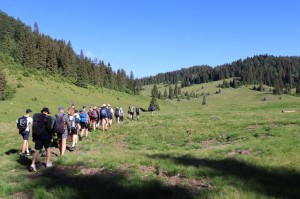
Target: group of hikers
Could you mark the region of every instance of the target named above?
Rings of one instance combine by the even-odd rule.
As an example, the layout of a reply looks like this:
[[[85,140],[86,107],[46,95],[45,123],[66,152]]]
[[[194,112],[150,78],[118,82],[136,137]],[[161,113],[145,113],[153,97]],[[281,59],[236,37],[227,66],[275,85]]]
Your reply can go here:
[[[49,115],[51,114],[49,108],[45,107],[42,109],[40,113],[36,113],[31,117],[32,109],[26,109],[24,116],[19,117],[16,121],[19,133],[23,138],[22,151],[20,154],[20,158],[24,158],[27,156],[31,155],[29,149],[28,143],[30,136],[30,127],[32,127],[32,138],[35,145],[35,151],[32,158],[32,162],[30,166],[30,171],[36,171],[36,162],[39,152],[44,149],[42,156],[46,156],[46,167],[52,167],[51,156],[51,146],[53,146],[54,140],[58,141],[58,147],[60,152],[60,156],[64,156],[66,149],[67,151],[67,138],[71,139],[71,145],[68,149],[73,152],[76,148],[79,140],[82,140],[83,136],[87,137],[90,130],[95,130],[100,127],[103,131],[107,131],[112,124],[113,118],[115,118],[117,123],[123,122],[124,118],[124,113],[122,108],[116,107],[115,110],[108,104],[103,104],[101,107],[91,106],[89,110],[85,105],[78,111],[75,107],[73,103],[66,113],[64,107],[59,107],[57,113],[52,117]],[[128,107],[128,118],[133,121],[134,117],[134,111],[136,114],[136,119],[139,120],[140,112],[140,107],[138,106],[134,109],[133,105]]]

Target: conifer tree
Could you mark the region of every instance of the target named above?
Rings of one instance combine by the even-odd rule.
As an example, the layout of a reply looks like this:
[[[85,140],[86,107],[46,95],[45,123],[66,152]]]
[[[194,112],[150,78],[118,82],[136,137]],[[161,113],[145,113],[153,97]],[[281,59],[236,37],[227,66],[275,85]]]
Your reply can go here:
[[[172,99],[174,98],[174,94],[172,86],[169,86],[169,99],[173,100]]]
[[[152,97],[152,98],[149,105],[148,109],[150,112],[150,108],[153,106],[154,106],[156,110],[160,110],[160,108],[156,97]]]
[[[164,94],[164,99],[167,99],[168,97],[167,89],[165,87]]]
[[[151,97],[159,98],[158,97],[158,89],[155,83],[154,85],[151,92]]]

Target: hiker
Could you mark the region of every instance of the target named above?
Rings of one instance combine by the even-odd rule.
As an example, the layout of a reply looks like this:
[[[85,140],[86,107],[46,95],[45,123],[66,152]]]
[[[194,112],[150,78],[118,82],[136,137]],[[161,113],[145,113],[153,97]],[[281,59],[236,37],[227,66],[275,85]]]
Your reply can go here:
[[[76,148],[76,146],[78,142],[78,125],[80,121],[79,116],[78,118],[78,113],[76,116],[75,114],[75,110],[71,108],[69,111],[68,117],[70,122],[70,130],[72,137],[72,144],[69,148],[70,151],[74,151]]]
[[[52,163],[50,160],[51,156],[51,152],[50,148],[52,136],[52,124],[53,120],[51,116],[48,115],[52,113],[50,113],[49,108],[45,107],[41,110],[41,113],[37,113],[33,115],[33,119],[32,132],[33,141],[35,144],[35,150],[30,168],[31,171],[36,171],[36,166],[35,164],[40,150],[44,147],[46,150],[46,167],[52,167]]]
[[[136,108],[136,117],[138,121],[139,119],[140,113],[140,109],[139,104]]]
[[[154,116],[155,112],[156,109],[154,105],[153,105],[150,107],[151,115]]]
[[[82,138],[85,133],[85,137],[89,136],[88,135],[88,131],[90,120],[90,119],[86,111],[86,106],[82,106],[84,107],[80,110],[79,114],[80,118],[80,122],[81,130],[79,137],[79,140],[82,141]]]
[[[130,108],[129,106],[130,118],[132,120],[134,120],[133,115],[134,117],[134,107],[132,104]]]
[[[53,128],[59,140],[59,144],[60,156],[64,156],[64,155],[66,148],[66,143],[68,136],[69,131],[70,133],[71,128],[69,119],[67,114],[64,113],[64,107],[59,107],[58,109],[58,113],[54,116],[53,121]]]
[[[112,124],[112,120],[114,116],[114,111],[112,107],[111,108],[110,104],[107,104],[108,116],[108,120],[109,118],[108,123],[110,127]]]
[[[30,109],[26,109],[25,114],[26,115],[22,116],[16,120],[17,124],[17,128],[19,129],[19,134],[23,137],[23,141],[21,153],[19,154],[21,159],[25,157],[25,153],[28,157],[30,154],[30,152],[28,146],[29,143],[28,142],[30,135],[30,126],[28,125],[32,125],[33,120],[30,116],[30,113],[33,111]]]
[[[120,122],[123,122],[124,117],[124,113],[122,108],[120,108],[119,112]]]
[[[98,118],[97,107],[95,106],[96,107],[91,107],[90,111],[89,112],[89,116],[91,121],[91,125],[92,125],[94,132],[96,129],[96,125],[98,122]]]
[[[109,120],[108,110],[107,109],[106,104],[103,104],[100,110],[100,112],[102,123],[102,131],[105,131],[103,130],[107,131],[108,124]]]
[[[119,122],[120,124],[120,112],[119,107],[117,107],[115,108],[115,112],[114,116],[115,114],[115,118],[118,124]]]

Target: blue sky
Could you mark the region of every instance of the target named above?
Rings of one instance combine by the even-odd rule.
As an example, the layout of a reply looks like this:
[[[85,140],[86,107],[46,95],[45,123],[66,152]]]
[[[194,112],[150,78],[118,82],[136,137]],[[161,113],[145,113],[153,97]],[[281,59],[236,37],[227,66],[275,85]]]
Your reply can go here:
[[[124,68],[129,76],[131,70],[136,78],[153,75],[162,72],[178,70],[182,68],[205,64],[215,66],[260,54],[290,56],[299,55],[300,51],[300,0],[294,0],[86,0],[82,1],[66,0],[1,0],[0,10],[15,18],[19,18],[26,24],[32,26],[37,22],[40,32],[46,35],[50,35],[53,39],[63,39],[67,42],[71,41],[74,50],[78,55],[82,48],[86,56],[103,60],[107,65],[109,61],[114,71],[120,68]]]

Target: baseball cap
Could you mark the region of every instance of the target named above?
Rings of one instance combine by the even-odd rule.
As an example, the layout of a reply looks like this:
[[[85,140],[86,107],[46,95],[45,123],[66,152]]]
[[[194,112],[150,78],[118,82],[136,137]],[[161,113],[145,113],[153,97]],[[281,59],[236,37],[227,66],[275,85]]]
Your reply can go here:
[[[49,114],[51,114],[49,108],[45,107],[41,110],[41,113],[46,112]]]
[[[58,109],[60,112],[60,110],[64,110],[64,107],[60,106]]]
[[[30,109],[26,109],[26,113],[31,113],[33,111]]]

